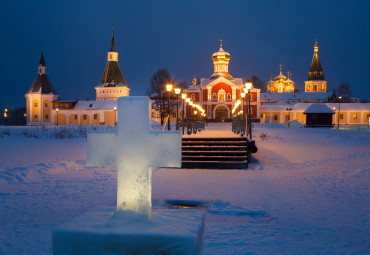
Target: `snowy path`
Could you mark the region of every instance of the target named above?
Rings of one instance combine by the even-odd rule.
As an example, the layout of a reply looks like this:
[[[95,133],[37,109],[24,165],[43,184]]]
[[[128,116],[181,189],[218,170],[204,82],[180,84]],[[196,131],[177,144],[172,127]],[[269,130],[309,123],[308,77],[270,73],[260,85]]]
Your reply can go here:
[[[256,128],[254,133],[259,150],[248,170],[206,170],[157,168],[153,170],[153,207],[158,208],[168,199],[200,200],[206,202],[206,226],[204,236],[204,254],[328,254],[370,254],[370,189],[370,131],[316,129]],[[112,168],[97,168],[85,167],[86,139],[35,139],[18,137],[0,138],[0,254],[51,254],[51,232],[53,228],[90,209],[99,206],[115,206],[116,188],[116,170]],[[225,126],[211,124],[209,133],[202,132],[198,135],[205,136],[212,132],[225,136],[232,136]],[[267,134],[267,138],[262,141],[259,137],[262,132]]]

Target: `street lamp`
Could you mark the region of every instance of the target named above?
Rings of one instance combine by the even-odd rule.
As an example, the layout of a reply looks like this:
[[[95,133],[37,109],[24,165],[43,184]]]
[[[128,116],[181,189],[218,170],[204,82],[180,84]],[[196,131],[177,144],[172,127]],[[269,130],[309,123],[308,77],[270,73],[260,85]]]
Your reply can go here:
[[[292,109],[293,108],[289,107],[285,110],[287,110],[289,115],[288,120],[288,128],[290,128],[290,111],[292,111]]]
[[[340,95],[338,98],[339,107],[338,112],[338,124],[337,128],[339,129],[340,123],[340,101],[342,98]]]
[[[167,84],[166,87],[168,94],[168,131],[172,130],[171,129],[170,122],[170,99],[171,93],[173,86],[172,84]]]
[[[117,112],[117,107],[114,107],[114,125],[117,125],[117,114],[116,116]]]
[[[57,116],[57,127],[58,125],[58,116],[59,108],[56,108]]]
[[[179,99],[179,95],[181,92],[181,88],[175,88],[174,91],[175,89],[175,93],[177,97],[177,109],[176,124],[176,129],[178,132],[179,128],[179,124],[178,113],[178,105],[179,107],[178,103]]]
[[[5,126],[7,126],[7,119],[8,115],[8,111],[7,107],[4,111],[4,114]]]
[[[252,83],[247,79],[245,85],[246,91],[247,89],[248,97],[248,116],[249,124],[248,128],[250,136],[250,139],[252,139],[252,135],[251,122],[251,116],[250,99],[250,91],[252,87]]]
[[[187,94],[186,93],[182,93],[181,98],[182,96],[183,101],[183,105],[182,120],[182,133],[184,136],[184,128],[185,128],[184,124],[184,120],[185,110],[184,112],[185,108],[185,103]]]
[[[336,112],[336,108],[334,107],[333,107],[334,113],[335,111],[334,116],[334,128],[335,126],[335,121],[336,117],[335,119]]]

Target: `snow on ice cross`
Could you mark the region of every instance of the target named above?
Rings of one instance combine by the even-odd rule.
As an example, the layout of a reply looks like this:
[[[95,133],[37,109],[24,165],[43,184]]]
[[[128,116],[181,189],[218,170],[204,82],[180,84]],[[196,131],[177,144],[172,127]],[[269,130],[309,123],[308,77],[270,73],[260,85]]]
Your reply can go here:
[[[87,142],[87,166],[117,166],[117,210],[130,210],[145,214],[151,219],[151,171],[152,167],[181,167],[181,133],[177,131],[156,131],[151,129],[151,108],[150,99],[146,97],[123,97],[118,100],[118,108],[117,113],[119,122],[116,130],[89,132]]]

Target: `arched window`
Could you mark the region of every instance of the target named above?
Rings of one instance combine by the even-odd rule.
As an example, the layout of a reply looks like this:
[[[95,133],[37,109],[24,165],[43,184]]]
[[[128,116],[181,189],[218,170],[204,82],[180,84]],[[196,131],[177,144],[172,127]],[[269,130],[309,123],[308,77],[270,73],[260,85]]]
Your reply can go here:
[[[213,93],[213,100],[216,100],[217,98],[216,93]]]
[[[226,93],[224,89],[220,89],[218,92],[218,100],[220,101],[224,101],[225,99]]]
[[[231,100],[231,94],[229,93],[227,93],[227,100]]]
[[[194,101],[195,101],[195,94],[191,94],[191,100]]]

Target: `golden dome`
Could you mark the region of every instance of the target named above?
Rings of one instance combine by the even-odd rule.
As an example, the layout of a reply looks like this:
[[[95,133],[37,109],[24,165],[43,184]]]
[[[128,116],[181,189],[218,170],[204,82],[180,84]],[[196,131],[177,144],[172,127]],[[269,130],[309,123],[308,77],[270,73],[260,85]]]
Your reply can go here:
[[[220,48],[218,52],[215,52],[212,56],[212,58],[214,62],[221,61],[229,61],[230,59],[230,55],[229,53],[224,51],[222,47],[222,38],[220,41]]]

